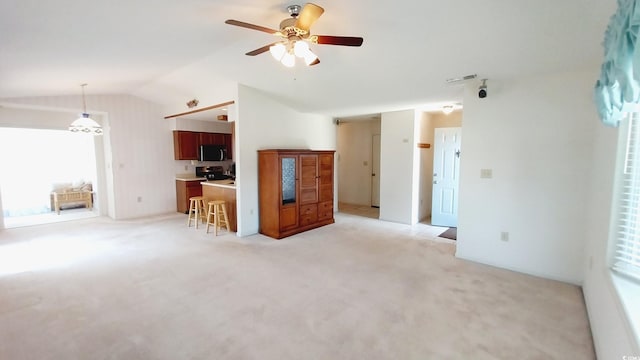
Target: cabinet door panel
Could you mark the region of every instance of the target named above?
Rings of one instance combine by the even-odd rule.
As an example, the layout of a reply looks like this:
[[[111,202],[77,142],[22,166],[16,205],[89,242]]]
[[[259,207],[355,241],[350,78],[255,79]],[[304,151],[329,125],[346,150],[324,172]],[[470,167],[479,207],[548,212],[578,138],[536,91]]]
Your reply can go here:
[[[199,138],[199,134],[195,132],[185,131],[174,131],[174,158],[177,160],[198,160],[198,149],[200,140]]]
[[[333,154],[323,154],[319,156],[320,167],[319,173],[319,202],[329,201],[333,201]]]
[[[332,201],[333,199],[333,184],[328,184],[326,185],[322,185],[321,184],[319,194],[320,192],[319,201],[321,202],[328,201]]]
[[[226,146],[227,154],[227,158],[229,159],[233,159],[233,135],[231,134],[224,134],[224,145]]]
[[[291,206],[289,207],[284,207],[280,209],[280,231],[284,231],[298,227],[298,221],[297,210],[295,206]]]
[[[187,196],[187,200],[190,198],[194,196],[202,196],[202,186],[199,182],[195,182],[191,185],[189,181],[186,190]]]
[[[300,161],[301,165],[300,174],[300,198],[301,204],[305,204],[316,203],[318,200],[318,192],[317,159],[317,155],[300,155]]]
[[[280,165],[281,167],[280,171],[281,201],[281,205],[291,204],[295,204],[297,200],[297,193],[296,189],[297,175],[296,168],[297,158],[294,156],[282,156],[280,159]]]

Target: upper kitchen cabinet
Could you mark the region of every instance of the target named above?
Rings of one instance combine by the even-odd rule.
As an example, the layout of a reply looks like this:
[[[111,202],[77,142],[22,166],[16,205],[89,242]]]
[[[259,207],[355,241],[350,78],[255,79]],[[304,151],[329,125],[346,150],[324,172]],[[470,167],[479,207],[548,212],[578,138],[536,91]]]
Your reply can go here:
[[[226,134],[219,133],[215,133],[201,132],[199,135],[200,141],[200,145],[225,145],[225,136]]]
[[[177,160],[198,160],[198,149],[200,141],[200,137],[199,133],[195,132],[187,131],[181,131],[177,130],[173,131],[174,145],[174,158]]]
[[[178,130],[173,130],[174,144],[174,156],[175,160],[199,160],[199,151],[200,145],[221,145],[225,146],[227,153],[227,158],[232,160],[232,134],[201,132],[197,132]]]
[[[233,159],[233,134],[221,134],[224,135],[224,145],[226,146],[227,156],[228,159]]]

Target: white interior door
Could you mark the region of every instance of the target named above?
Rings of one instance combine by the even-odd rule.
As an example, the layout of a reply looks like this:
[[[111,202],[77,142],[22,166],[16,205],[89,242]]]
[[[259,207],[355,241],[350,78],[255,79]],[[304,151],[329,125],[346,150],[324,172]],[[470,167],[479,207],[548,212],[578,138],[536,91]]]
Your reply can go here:
[[[432,212],[432,225],[452,227],[457,227],[458,213],[459,165],[460,161],[461,128],[436,128],[434,135],[434,150]]]
[[[375,134],[372,138],[372,163],[371,186],[372,184],[371,193],[371,207],[380,207],[380,149],[381,145],[380,141],[380,134]]]

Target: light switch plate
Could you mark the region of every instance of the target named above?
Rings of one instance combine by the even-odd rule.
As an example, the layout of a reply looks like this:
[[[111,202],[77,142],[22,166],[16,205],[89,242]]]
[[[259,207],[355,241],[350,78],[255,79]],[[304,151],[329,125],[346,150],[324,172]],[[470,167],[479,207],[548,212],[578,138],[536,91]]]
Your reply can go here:
[[[480,178],[487,179],[491,179],[492,177],[492,169],[481,169],[480,172]]]

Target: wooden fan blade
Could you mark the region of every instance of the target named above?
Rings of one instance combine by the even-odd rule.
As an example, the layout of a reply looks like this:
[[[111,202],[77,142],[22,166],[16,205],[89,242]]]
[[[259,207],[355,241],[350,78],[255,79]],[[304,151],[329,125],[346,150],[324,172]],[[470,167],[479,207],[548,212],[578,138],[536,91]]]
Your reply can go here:
[[[228,24],[246,28],[260,31],[265,32],[270,34],[274,34],[278,32],[277,30],[272,29],[261,26],[248,23],[230,19],[225,21],[226,24]]]
[[[317,38],[317,43],[320,44],[336,45],[347,46],[361,46],[363,42],[363,38],[359,37],[332,36],[318,35]]]
[[[319,58],[316,58],[316,60],[310,64],[309,65],[309,66],[313,66],[319,64],[320,62]]]
[[[271,43],[273,44],[269,44],[262,47],[246,53],[246,55],[251,56],[255,56],[263,53],[269,51],[269,48],[276,43]]]
[[[300,29],[308,31],[315,21],[323,14],[324,10],[323,8],[319,6],[312,3],[308,3],[304,5],[304,6],[297,19],[295,26]]]

